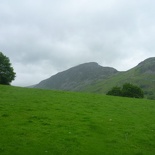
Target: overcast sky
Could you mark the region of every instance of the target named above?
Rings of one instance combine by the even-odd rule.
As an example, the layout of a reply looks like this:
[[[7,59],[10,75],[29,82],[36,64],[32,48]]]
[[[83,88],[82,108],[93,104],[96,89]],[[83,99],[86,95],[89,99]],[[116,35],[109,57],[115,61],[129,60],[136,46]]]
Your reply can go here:
[[[35,84],[59,72],[79,64],[87,62],[96,62],[100,65],[113,67],[120,71],[125,71],[135,66],[140,62],[149,57],[155,57],[155,0],[0,0],[0,51],[8,57],[9,57],[17,77],[16,78],[12,85],[23,86],[27,86]]]

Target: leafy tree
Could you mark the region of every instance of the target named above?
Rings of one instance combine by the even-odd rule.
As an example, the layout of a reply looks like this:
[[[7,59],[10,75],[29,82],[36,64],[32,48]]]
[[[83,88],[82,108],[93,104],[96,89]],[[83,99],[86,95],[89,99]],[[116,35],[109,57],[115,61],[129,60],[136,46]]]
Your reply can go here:
[[[0,84],[9,85],[10,85],[10,84],[15,78],[15,73],[13,67],[11,67],[11,64],[9,58],[5,56],[1,51],[0,54]]]
[[[144,98],[144,93],[140,87],[133,85],[129,83],[125,83],[122,88],[118,87],[114,87],[109,91],[108,91],[107,95],[120,96],[127,97],[140,98]]]
[[[127,97],[139,98],[143,98],[144,97],[144,93],[140,87],[133,85],[129,83],[125,83],[123,86],[122,91],[122,96]]]
[[[110,91],[108,91],[107,95],[120,96],[122,96],[122,93],[121,88],[116,86],[117,87],[113,87]]]

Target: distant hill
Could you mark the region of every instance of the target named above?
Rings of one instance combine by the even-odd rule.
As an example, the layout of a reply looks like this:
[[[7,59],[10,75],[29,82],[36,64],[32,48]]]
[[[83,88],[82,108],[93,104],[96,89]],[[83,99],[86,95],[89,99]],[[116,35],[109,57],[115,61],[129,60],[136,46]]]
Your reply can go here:
[[[100,93],[105,93],[115,86],[121,86],[125,83],[128,82],[137,85],[143,89],[146,97],[150,99],[155,99],[155,57],[151,58],[149,58],[140,63],[135,67],[127,71],[116,74],[110,78],[109,78],[106,80],[97,81],[97,82],[90,86],[89,86],[82,91],[84,91]]]
[[[76,66],[65,71],[59,73],[47,79],[42,81],[38,84],[33,87],[38,88],[49,89],[58,90],[79,91],[98,93],[105,93],[115,86],[120,86],[127,82],[129,82],[137,85],[143,89],[146,97],[150,99],[155,99],[155,57],[152,57],[147,59],[140,63],[135,67],[129,70],[124,72],[120,72],[113,68],[109,67],[103,67],[94,62],[87,63]]]
[[[47,79],[42,81],[38,84],[33,87],[37,88],[50,89],[60,90],[79,91],[83,90],[86,86],[90,85],[99,80],[104,80],[117,73],[119,72],[115,69],[110,67],[103,67],[94,62],[89,62],[91,63],[87,63],[76,66],[65,71],[59,73]]]

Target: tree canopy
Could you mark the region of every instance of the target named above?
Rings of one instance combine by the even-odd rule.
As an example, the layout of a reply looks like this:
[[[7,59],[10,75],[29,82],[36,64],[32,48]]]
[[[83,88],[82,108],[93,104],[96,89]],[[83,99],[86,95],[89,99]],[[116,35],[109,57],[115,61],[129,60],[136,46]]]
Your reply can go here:
[[[139,87],[135,85],[129,83],[125,83],[122,88],[120,87],[113,87],[109,92],[108,90],[107,95],[120,96],[127,97],[140,98],[144,98],[144,94],[143,90]]]
[[[1,51],[0,53],[0,84],[9,85],[10,85],[11,82],[15,79],[15,75],[16,73],[14,71],[13,67],[11,65],[9,58],[5,56]]]

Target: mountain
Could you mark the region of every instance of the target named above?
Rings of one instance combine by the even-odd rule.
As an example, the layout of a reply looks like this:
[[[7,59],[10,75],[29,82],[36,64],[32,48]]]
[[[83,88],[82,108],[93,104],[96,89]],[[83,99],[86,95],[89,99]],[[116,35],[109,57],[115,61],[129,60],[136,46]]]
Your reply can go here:
[[[75,91],[79,91],[84,90],[86,86],[90,85],[99,80],[104,80],[108,78],[113,75],[117,74],[119,72],[115,69],[110,67],[103,67],[94,62],[89,62],[91,63],[87,63],[76,66],[65,71],[59,73],[47,79],[40,82],[39,84],[35,85],[35,88],[51,89],[58,90],[64,90]]]
[[[140,63],[135,67],[129,70],[124,72],[120,72],[111,77],[106,80],[97,81],[97,82],[90,86],[89,86],[84,90],[82,91],[86,91],[98,93],[107,93],[112,87],[117,86],[121,86],[125,83],[128,82],[137,85],[142,88],[144,92],[146,97],[150,99],[155,99],[155,57],[151,57],[153,58],[149,58]]]
[[[87,92],[100,93],[104,94],[108,92],[112,87],[117,86],[121,86],[125,83],[128,82],[137,85],[143,89],[145,94],[146,98],[153,99],[155,99],[155,57],[154,57],[146,59],[142,62],[141,62],[135,67],[127,71],[121,72],[120,72],[113,68],[109,67],[103,67],[94,62],[87,63],[76,66],[65,71],[59,73],[47,79],[42,81],[38,84],[33,87],[37,88],[49,89],[58,90],[78,91]]]
[[[138,64],[137,69],[139,72],[140,73],[145,74],[149,73],[147,74],[155,74],[155,57],[151,57],[153,58],[149,58]]]

